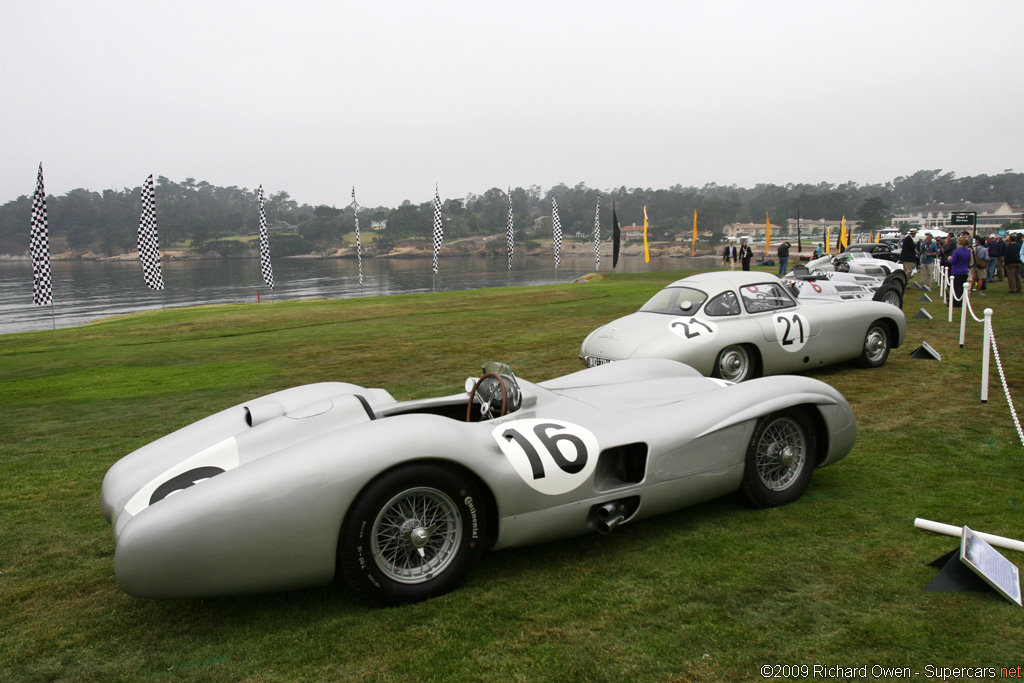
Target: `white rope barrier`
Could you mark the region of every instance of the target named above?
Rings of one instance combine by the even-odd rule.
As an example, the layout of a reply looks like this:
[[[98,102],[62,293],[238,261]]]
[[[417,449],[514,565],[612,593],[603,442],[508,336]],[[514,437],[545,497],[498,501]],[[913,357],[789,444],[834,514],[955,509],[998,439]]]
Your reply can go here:
[[[952,322],[952,312],[955,301],[962,301],[961,321],[959,341],[960,348],[964,347],[966,331],[966,323],[968,312],[974,321],[983,324],[983,346],[981,392],[981,401],[987,404],[989,389],[990,361],[990,353],[995,357],[997,369],[1017,434],[1024,448],[1024,433],[1011,396],[995,338],[992,323],[993,310],[989,308],[984,309],[982,319],[975,315],[971,304],[970,291],[971,281],[965,282],[959,297],[955,291],[954,280],[947,267],[941,267],[940,272],[940,291],[944,300],[948,303],[949,317],[947,322]]]
[[[986,323],[988,327],[988,335],[991,342],[992,351],[995,357],[998,372],[1004,392],[1017,433],[1023,448],[1024,446],[1024,430],[1022,430],[1021,424],[1014,406],[1000,358],[994,334],[991,328],[991,318],[989,314],[986,317]],[[992,309],[986,309],[987,315]]]

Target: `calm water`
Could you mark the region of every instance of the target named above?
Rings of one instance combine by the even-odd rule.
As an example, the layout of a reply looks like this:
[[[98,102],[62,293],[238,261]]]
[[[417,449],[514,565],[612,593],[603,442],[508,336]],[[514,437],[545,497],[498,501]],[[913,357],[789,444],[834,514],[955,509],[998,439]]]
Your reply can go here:
[[[121,262],[88,262],[52,261],[54,309],[33,305],[30,261],[0,261],[0,333],[48,329],[70,327],[108,316],[168,307],[255,302],[258,295],[264,300],[286,300],[310,298],[340,298],[506,286],[563,283],[594,271],[594,257],[566,254],[556,274],[551,257],[518,257],[510,274],[503,258],[458,257],[441,259],[437,276],[432,276],[430,259],[387,260],[363,259],[363,287],[359,285],[356,259],[285,258],[273,260],[275,288],[272,292],[262,281],[258,260],[165,261],[162,265],[165,289],[162,293],[149,290],[143,281],[141,264],[136,260]],[[641,257],[621,257],[615,272],[636,272],[696,267],[689,258],[654,258],[646,265]],[[610,269],[611,259],[602,257],[602,266]]]

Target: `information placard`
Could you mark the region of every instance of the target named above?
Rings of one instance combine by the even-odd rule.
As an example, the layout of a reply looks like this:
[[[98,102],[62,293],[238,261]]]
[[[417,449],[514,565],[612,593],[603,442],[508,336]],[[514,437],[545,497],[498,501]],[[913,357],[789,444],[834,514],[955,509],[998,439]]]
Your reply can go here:
[[[1022,606],[1021,588],[1018,568],[997,551],[992,546],[966,526],[964,526],[962,536],[960,552],[960,560],[993,588],[1009,600]]]
[[[961,225],[966,226],[968,225],[973,226],[976,224],[976,212],[951,212],[950,217],[950,225],[959,226]]]

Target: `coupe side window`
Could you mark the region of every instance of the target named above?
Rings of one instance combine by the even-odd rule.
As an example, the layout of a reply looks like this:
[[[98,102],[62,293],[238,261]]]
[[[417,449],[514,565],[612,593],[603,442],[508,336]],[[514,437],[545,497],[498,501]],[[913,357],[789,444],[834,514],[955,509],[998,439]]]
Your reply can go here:
[[[674,287],[670,286],[660,291],[641,307],[640,311],[673,315],[693,315],[707,299],[707,295],[703,292],[695,289],[684,287]]]
[[[776,310],[795,306],[793,299],[784,291],[780,285],[773,283],[762,284],[740,287],[740,293],[744,306],[748,313],[757,313]]]
[[[731,291],[726,291],[712,298],[706,305],[704,311],[705,315],[709,316],[728,316],[740,314],[740,307],[738,299],[735,293]]]

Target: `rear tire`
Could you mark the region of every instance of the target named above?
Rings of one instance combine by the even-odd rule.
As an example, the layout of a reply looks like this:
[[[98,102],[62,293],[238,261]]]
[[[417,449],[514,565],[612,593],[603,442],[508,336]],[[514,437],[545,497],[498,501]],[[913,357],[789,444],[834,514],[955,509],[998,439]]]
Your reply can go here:
[[[396,605],[420,601],[452,591],[463,583],[482,553],[487,521],[483,490],[472,477],[453,467],[431,464],[412,464],[386,472],[373,481],[356,497],[343,522],[339,539],[337,561],[345,580],[359,596],[374,605]]]
[[[785,505],[799,499],[808,485],[817,461],[817,445],[813,423],[805,410],[798,408],[790,408],[761,418],[756,425],[747,452],[741,491],[748,503],[757,509]]]
[[[732,345],[723,349],[716,358],[713,370],[712,376],[729,381],[739,383],[756,376],[756,360],[749,348],[743,345]]]

